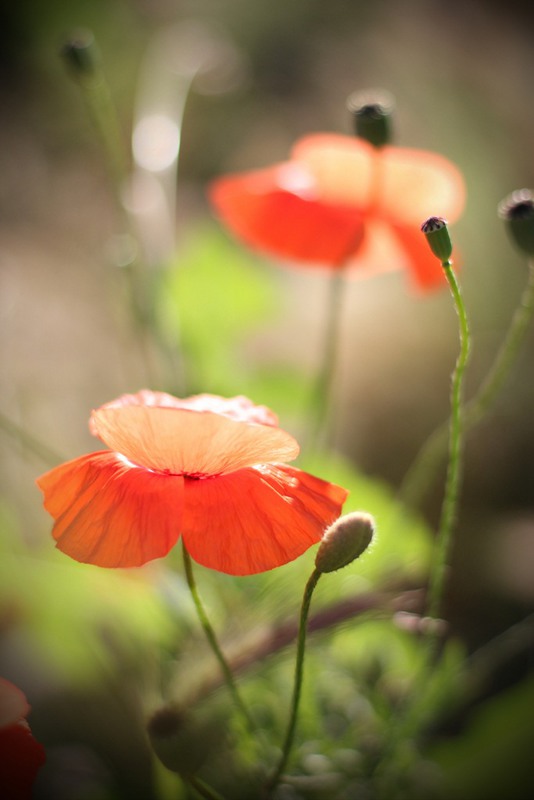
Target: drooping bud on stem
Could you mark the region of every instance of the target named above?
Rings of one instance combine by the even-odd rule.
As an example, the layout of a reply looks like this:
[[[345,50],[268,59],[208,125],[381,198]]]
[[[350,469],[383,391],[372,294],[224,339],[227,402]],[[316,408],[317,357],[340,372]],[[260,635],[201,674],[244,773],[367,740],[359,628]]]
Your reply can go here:
[[[431,217],[422,224],[421,228],[433,253],[441,262],[444,266],[449,266],[451,262],[452,250],[452,244],[449,233],[446,220],[440,217]]]
[[[525,254],[530,257],[534,256],[534,194],[529,188],[515,191],[509,195],[499,204],[498,209],[499,216],[504,220],[511,239],[516,246]]]
[[[368,90],[366,91],[352,93],[347,100],[347,108],[352,117],[355,134],[369,142],[376,147],[380,147],[390,142],[392,133],[391,126],[391,120],[394,108],[394,100],[391,94],[383,90]]]
[[[363,512],[353,512],[340,517],[326,530],[316,555],[315,564],[317,570],[322,573],[332,572],[347,566],[359,557],[369,546],[375,533],[375,521],[371,515]]]

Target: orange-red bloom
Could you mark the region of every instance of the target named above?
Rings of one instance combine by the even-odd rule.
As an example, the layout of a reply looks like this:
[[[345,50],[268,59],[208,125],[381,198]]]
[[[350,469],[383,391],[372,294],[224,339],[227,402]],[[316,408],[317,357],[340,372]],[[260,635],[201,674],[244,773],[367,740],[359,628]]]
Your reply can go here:
[[[181,400],[164,393],[144,391],[134,395],[125,395],[91,413],[90,430],[111,448],[74,459],[42,475],[37,482],[44,493],[44,506],[55,519],[53,533],[58,548],[77,560],[105,567],[133,567],[166,555],[181,535],[192,558],[206,567],[236,575],[246,575],[268,570],[293,560],[321,538],[325,528],[339,516],[347,491],[286,464],[299,454],[298,444],[289,434],[277,427],[277,418],[267,407],[256,406],[243,396],[227,399],[205,394]]]
[[[17,687],[7,680],[0,678],[0,797],[9,800],[30,800],[32,787],[38,771],[46,759],[44,748],[33,736],[26,719],[30,709],[25,696]]]
[[[353,270],[361,274],[403,269],[408,271],[419,288],[428,289],[444,282],[443,274],[420,232],[421,221],[436,213],[452,222],[461,214],[464,202],[464,182],[458,169],[445,158],[427,151],[389,146],[377,149],[363,139],[335,134],[313,134],[300,139],[292,150],[290,160],[267,168],[221,177],[211,184],[209,195],[215,210],[231,231],[251,246],[281,259]]]

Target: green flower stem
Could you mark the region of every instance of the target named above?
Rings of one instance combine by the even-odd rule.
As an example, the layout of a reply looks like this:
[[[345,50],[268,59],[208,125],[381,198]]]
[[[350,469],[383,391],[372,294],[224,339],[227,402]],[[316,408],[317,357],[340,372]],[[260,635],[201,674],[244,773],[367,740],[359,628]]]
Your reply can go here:
[[[187,780],[190,785],[198,794],[198,795],[207,800],[223,800],[223,797],[211,787],[206,784],[206,783],[196,776],[190,776]]]
[[[309,611],[312,595],[322,573],[315,569],[312,573],[306,585],[301,608],[297,647],[293,693],[289,720],[281,755],[277,766],[267,785],[268,794],[272,793],[279,782],[280,778],[286,767],[292,747],[295,733],[302,687],[307,625]]]
[[[523,343],[534,313],[534,259],[530,259],[527,285],[523,291],[520,302],[513,316],[507,333],[499,349],[486,377],[476,395],[464,405],[463,420],[464,432],[479,424],[490,410],[503,387]],[[406,475],[399,492],[400,499],[406,504],[412,507],[419,505],[445,454],[448,440],[448,424],[446,423],[436,429],[427,441],[417,456],[415,461]]]
[[[241,715],[249,730],[254,731],[254,724],[247,708],[238,691],[234,676],[218,642],[216,635],[208,617],[199,595],[193,572],[192,561],[185,545],[182,540],[183,559],[187,583],[202,627],[212,650],[220,666],[227,686],[229,690],[236,708]]]
[[[430,576],[427,613],[430,618],[436,617],[439,613],[444,587],[446,572],[449,561],[452,542],[452,535],[460,488],[463,436],[464,430],[462,405],[463,375],[469,359],[470,347],[470,337],[468,321],[460,289],[450,262],[442,262],[453,298],[459,321],[460,350],[453,373],[451,383],[451,411],[449,435],[449,458],[444,497],[437,537],[435,557]],[[437,638],[432,634],[432,639]]]
[[[314,418],[311,440],[313,448],[319,448],[328,440],[329,428],[331,424],[331,410],[334,381],[337,363],[342,301],[344,285],[344,269],[341,267],[333,272],[328,281],[328,293],[327,316],[323,341],[323,350],[318,372],[312,394]]]

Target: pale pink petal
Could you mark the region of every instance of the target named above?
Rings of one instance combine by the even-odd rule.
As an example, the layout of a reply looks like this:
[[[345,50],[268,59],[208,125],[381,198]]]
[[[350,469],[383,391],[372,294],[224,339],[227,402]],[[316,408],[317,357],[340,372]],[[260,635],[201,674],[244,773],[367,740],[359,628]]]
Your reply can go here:
[[[442,156],[431,152],[406,148],[387,147],[383,149],[384,169],[384,186],[380,206],[382,213],[396,223],[404,225],[411,224],[418,228],[427,218],[438,215],[453,223],[460,215],[465,205],[465,189],[463,177],[460,172],[452,163]]]
[[[176,475],[214,475],[233,471],[243,467],[267,461],[291,461],[298,455],[299,447],[294,438],[284,431],[276,427],[236,421],[226,416],[206,411],[201,412],[177,408],[149,407],[130,405],[122,407],[104,407],[92,413],[92,424],[97,435],[111,448],[133,463],[146,468]]]
[[[443,156],[427,151],[409,148],[393,147],[374,148],[362,139],[336,134],[313,134],[299,139],[293,150],[293,158],[308,168],[315,178],[320,199],[325,201],[349,204],[400,224],[412,224],[419,227],[429,216],[440,215],[452,222],[458,218],[463,209],[465,201],[465,188],[463,178],[458,168]]]
[[[100,408],[112,408],[130,405],[150,407],[164,407],[200,411],[209,411],[227,416],[238,421],[245,421],[274,426],[278,425],[278,418],[270,409],[263,405],[258,406],[246,397],[241,395],[230,398],[205,393],[183,398],[177,398],[167,393],[144,389],[134,394],[125,394],[114,400],[105,404]]]

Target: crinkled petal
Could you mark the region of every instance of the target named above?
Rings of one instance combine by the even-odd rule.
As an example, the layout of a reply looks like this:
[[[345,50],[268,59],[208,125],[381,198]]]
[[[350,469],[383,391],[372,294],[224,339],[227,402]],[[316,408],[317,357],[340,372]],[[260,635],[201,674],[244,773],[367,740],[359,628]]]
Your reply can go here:
[[[325,203],[318,193],[317,186],[308,171],[296,164],[285,163],[264,169],[223,177],[213,182],[209,192],[211,201],[218,214],[231,231],[249,245],[278,258],[337,266],[342,264],[348,255],[357,249],[363,237],[363,218],[358,209],[330,200]]]
[[[44,505],[55,521],[53,532],[58,548],[75,560],[104,567],[133,567],[166,555],[179,538],[183,505],[183,478],[159,474],[128,464],[115,453],[103,451],[86,455],[68,462],[42,475],[36,482],[44,494]]]
[[[185,480],[185,508],[182,534],[184,542],[194,560],[211,569],[235,575],[247,575],[269,570],[292,561],[321,539],[325,529],[340,515],[342,506],[348,494],[346,490],[287,465],[276,464],[244,469],[230,475],[201,480]]]
[[[319,198],[326,202],[349,204],[400,224],[412,224],[418,227],[430,216],[439,215],[452,222],[459,217],[465,202],[465,187],[463,178],[457,167],[441,155],[413,148],[385,147],[377,150],[363,140],[338,134],[319,134],[305,136],[297,142],[292,152],[293,158],[309,169],[317,182]]]
[[[121,454],[132,463],[149,469],[176,475],[216,475],[267,461],[291,461],[299,454],[298,444],[291,435],[274,426],[237,421],[227,416],[207,411],[198,411],[179,408],[125,405],[121,407],[105,406],[92,413],[92,425],[94,432],[113,450]]]
[[[101,408],[123,407],[129,405],[152,407],[161,407],[200,411],[209,411],[227,416],[237,421],[243,421],[274,426],[278,424],[278,417],[268,407],[255,405],[251,400],[241,395],[230,398],[204,393],[185,398],[177,398],[167,393],[144,389],[134,394],[125,394],[114,400],[104,404]]]
[[[23,692],[16,686],[0,676],[0,729],[15,723],[26,717],[30,710],[30,707]]]

